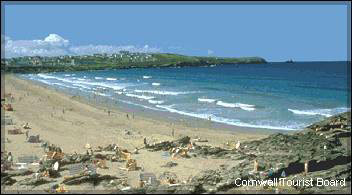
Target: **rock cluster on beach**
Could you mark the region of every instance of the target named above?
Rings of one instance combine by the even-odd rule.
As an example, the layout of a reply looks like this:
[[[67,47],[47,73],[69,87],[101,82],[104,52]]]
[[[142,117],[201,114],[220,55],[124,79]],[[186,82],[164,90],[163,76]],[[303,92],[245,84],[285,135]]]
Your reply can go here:
[[[134,189],[133,192],[142,192],[146,193],[150,192],[169,193],[199,193],[232,192],[241,193],[240,184],[242,180],[250,180],[271,179],[285,177],[298,180],[300,178],[323,178],[327,180],[340,180],[345,179],[348,185],[331,189],[329,186],[316,186],[316,183],[308,187],[296,186],[284,190],[289,190],[299,192],[313,193],[336,192],[347,190],[351,180],[351,153],[348,147],[351,147],[345,141],[350,140],[350,111],[327,119],[321,122],[313,124],[302,131],[291,135],[278,133],[260,140],[245,142],[242,143],[242,147],[237,150],[228,150],[217,147],[203,146],[196,146],[193,152],[204,157],[209,156],[213,158],[233,158],[241,161],[238,165],[230,168],[222,167],[216,170],[206,170],[195,176],[187,183],[177,186],[148,189]],[[254,159],[258,162],[259,166],[258,171],[253,170]],[[268,188],[259,190],[266,192],[273,192],[277,189]],[[304,164],[308,163],[308,172],[304,174],[305,169]],[[164,144],[167,150],[169,145],[173,145],[171,141]],[[157,148],[162,148],[159,144]]]

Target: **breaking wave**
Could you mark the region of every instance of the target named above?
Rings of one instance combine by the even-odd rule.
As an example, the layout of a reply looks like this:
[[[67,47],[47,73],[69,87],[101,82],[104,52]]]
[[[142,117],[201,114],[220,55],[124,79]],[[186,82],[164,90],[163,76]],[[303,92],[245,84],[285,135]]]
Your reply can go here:
[[[148,100],[149,103],[154,104],[161,104],[165,102],[161,100],[157,101],[159,100]]]
[[[143,95],[139,96],[141,95],[129,94],[125,94],[126,96],[133,97],[140,99],[150,100],[156,98],[152,96],[145,96]]]
[[[248,111],[254,111],[255,109],[255,107],[254,109],[255,105],[246,104],[238,103],[227,103],[222,101],[218,101],[216,104],[220,106],[232,108],[238,108]]]
[[[135,92],[140,93],[148,93],[160,95],[179,95],[193,93],[195,92],[182,92],[166,91],[150,90],[134,90]]]
[[[336,108],[332,109],[323,109],[305,110],[301,110],[289,109],[287,110],[295,114],[300,115],[319,115],[327,117],[333,116],[333,115],[348,111],[348,108]]]
[[[95,82],[89,82],[83,79],[73,80],[71,80],[63,78],[47,75],[41,74],[37,74],[37,76],[38,76],[45,79],[54,79],[59,80],[63,82],[71,83],[76,84],[81,84],[86,85],[97,86],[114,89],[115,90],[120,90],[132,85],[133,84],[121,84],[113,83]]]
[[[288,126],[274,126],[268,125],[262,124],[264,125],[258,125],[241,122],[240,120],[234,119],[230,119],[222,117],[219,117],[212,114],[211,115],[207,114],[194,113],[190,112],[181,111],[173,108],[175,106],[173,105],[156,105],[156,107],[164,109],[172,113],[175,113],[187,116],[189,116],[202,119],[207,119],[207,121],[210,115],[212,121],[230,125],[238,126],[242,127],[261,128],[267,129],[286,130],[296,130],[300,128]]]
[[[210,99],[202,98],[198,98],[199,103],[200,102],[204,102],[213,103],[217,101],[216,99]]]

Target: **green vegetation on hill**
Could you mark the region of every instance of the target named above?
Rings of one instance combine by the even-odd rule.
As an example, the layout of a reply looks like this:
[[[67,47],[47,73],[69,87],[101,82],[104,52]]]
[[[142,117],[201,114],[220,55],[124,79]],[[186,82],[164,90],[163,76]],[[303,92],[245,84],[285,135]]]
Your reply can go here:
[[[159,67],[182,66],[203,66],[217,64],[251,64],[266,63],[265,59],[258,57],[225,58],[219,57],[203,57],[179,55],[180,54],[160,53],[151,54],[145,53],[131,53],[123,50],[122,52],[114,54],[100,54],[76,56],[39,57],[41,56],[27,57],[21,57],[6,59],[2,59],[1,64],[1,71],[16,73],[30,73],[43,72],[66,71],[75,71],[96,70],[107,69],[140,68]]]

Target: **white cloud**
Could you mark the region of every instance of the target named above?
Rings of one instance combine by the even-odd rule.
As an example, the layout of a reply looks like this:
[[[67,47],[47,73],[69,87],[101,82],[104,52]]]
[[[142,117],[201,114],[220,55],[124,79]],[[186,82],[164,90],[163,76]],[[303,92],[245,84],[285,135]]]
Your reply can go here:
[[[213,51],[209,49],[208,49],[207,53],[208,51],[208,55],[211,55],[215,52]]]
[[[46,56],[65,55],[69,54],[67,48],[69,44],[69,41],[64,39],[58,35],[56,34],[51,34],[43,40],[12,40],[10,37],[4,36],[5,42],[4,40],[5,48],[5,57],[31,56],[35,56],[37,55],[42,56]]]
[[[2,35],[1,44],[5,46],[5,57],[33,56],[47,56],[70,55],[88,55],[96,53],[116,53],[122,50],[133,52],[142,52],[146,53],[153,52],[161,52],[161,48],[151,47],[148,45],[141,47],[137,47],[133,45],[122,46],[104,45],[93,45],[75,46],[71,45],[69,41],[56,34],[50,34],[42,40],[13,40],[9,37]]]
[[[69,41],[64,39],[60,36],[56,34],[49,34],[49,36],[44,39],[44,42],[55,46],[67,46],[69,45]],[[40,39],[39,41],[41,41]]]

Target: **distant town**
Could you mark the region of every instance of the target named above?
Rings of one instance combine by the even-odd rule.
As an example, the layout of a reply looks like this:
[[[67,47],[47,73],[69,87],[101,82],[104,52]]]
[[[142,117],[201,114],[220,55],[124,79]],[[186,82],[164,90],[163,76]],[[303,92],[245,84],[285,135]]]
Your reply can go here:
[[[146,53],[131,53],[128,51],[120,51],[119,53],[107,54],[108,53],[100,54],[87,55],[77,56],[69,55],[52,57],[40,56],[31,56],[1,59],[1,64],[13,66],[31,66],[54,65],[78,65],[89,64],[93,61],[101,61],[99,60],[105,61],[102,63],[116,63],[139,62],[144,62],[151,61],[149,62],[157,61],[157,58],[153,57],[152,54]]]

